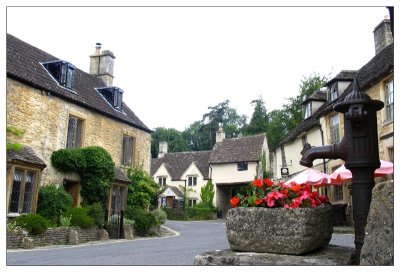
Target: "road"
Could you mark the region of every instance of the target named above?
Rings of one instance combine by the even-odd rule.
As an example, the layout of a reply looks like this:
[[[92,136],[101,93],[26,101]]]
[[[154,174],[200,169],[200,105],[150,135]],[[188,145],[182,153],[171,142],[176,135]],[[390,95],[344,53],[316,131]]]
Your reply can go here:
[[[169,228],[178,232],[175,236],[129,240],[116,240],[103,243],[87,244],[83,244],[76,246],[62,246],[38,248],[31,250],[7,250],[7,265],[40,265],[44,266],[51,265],[162,265],[193,265],[195,256],[206,251],[229,248],[224,220],[214,220],[210,221],[167,221],[165,225]],[[354,247],[354,235],[342,235],[334,234],[331,241],[331,244]]]

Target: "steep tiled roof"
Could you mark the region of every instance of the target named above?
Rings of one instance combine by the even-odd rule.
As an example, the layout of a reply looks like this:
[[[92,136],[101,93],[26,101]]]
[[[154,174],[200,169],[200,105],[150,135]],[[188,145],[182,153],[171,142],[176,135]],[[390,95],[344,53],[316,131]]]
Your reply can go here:
[[[260,161],[262,154],[262,147],[266,136],[264,133],[259,135],[251,136],[236,138],[226,138],[221,142],[216,144],[210,158],[209,163],[215,164],[222,163],[230,163],[246,161]]]
[[[181,152],[169,153],[165,154],[163,158],[152,159],[151,164],[151,175],[154,175],[155,173],[163,163],[172,177],[172,180],[179,180],[184,173],[188,168],[194,162],[201,173],[205,179],[209,179],[209,168],[208,161],[211,155],[211,151],[195,151],[191,152]]]
[[[31,86],[47,92],[52,95],[56,96],[100,113],[104,115],[118,120],[150,133],[151,131],[129,108],[125,103],[122,107],[123,113],[112,108],[101,95],[97,92],[95,88],[106,87],[102,80],[81,70],[76,69],[75,76],[75,87],[73,92],[57,84],[57,83],[40,63],[57,60],[59,59],[9,34],[7,34],[7,77],[15,79]]]
[[[359,71],[355,70],[343,70],[340,72],[334,77],[326,83],[326,86],[328,86],[332,84],[333,82],[340,81],[352,81],[357,73]]]
[[[166,186],[169,188],[174,192],[177,197],[184,197],[184,195],[177,187],[173,186]]]
[[[323,102],[327,101],[327,92],[325,91],[315,91],[315,92],[304,100],[303,104],[304,104],[308,101],[323,101]]]
[[[340,78],[340,80],[351,79],[352,80],[356,77],[358,82],[360,91],[366,91],[367,89],[381,80],[390,73],[394,71],[394,43],[388,46],[375,56],[354,75],[355,71],[343,71],[337,75],[334,79]],[[319,125],[319,118],[328,114],[333,111],[334,105],[344,100],[344,98],[353,90],[353,83],[351,83],[341,95],[335,101],[327,102],[310,117],[301,123],[292,131],[289,134],[278,146],[294,141],[298,135],[299,135],[303,132],[307,131],[316,126]],[[333,78],[330,82],[332,82]]]
[[[131,183],[131,181],[123,171],[122,169],[118,168],[116,168],[116,173],[115,180],[120,181],[127,183]]]
[[[20,150],[7,150],[7,161],[10,162],[21,162],[31,164],[45,169],[46,165],[43,160],[39,158],[31,148],[27,146],[23,146]]]

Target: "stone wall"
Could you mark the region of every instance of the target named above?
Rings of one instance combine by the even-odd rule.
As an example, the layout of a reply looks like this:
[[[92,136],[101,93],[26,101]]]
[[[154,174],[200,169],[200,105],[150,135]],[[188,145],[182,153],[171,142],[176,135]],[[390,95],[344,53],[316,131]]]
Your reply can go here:
[[[135,138],[135,142],[134,165],[143,165],[144,169],[149,172],[150,168],[150,158],[151,134],[138,129],[121,122],[54,96],[14,80],[7,78],[7,124],[11,125],[25,131],[22,137],[15,138],[19,143],[30,146],[34,151],[47,165],[42,174],[42,184],[53,183],[61,183],[64,178],[65,174],[58,172],[51,166],[50,157],[53,152],[65,147],[66,143],[68,124],[68,119],[70,114],[78,117],[84,119],[84,132],[83,140],[84,146],[99,145],[109,152],[117,166],[120,166],[122,157],[122,147],[123,135],[126,134]]]
[[[69,236],[71,230],[75,230],[78,235],[79,243],[87,243],[87,242],[99,240],[99,228],[91,228],[85,229],[77,227],[60,227],[56,228],[50,228],[44,232],[40,234],[36,235],[29,235],[24,231],[7,231],[7,249],[23,248],[22,241],[25,237],[30,238],[32,247],[36,247],[52,245],[62,245],[69,244]]]

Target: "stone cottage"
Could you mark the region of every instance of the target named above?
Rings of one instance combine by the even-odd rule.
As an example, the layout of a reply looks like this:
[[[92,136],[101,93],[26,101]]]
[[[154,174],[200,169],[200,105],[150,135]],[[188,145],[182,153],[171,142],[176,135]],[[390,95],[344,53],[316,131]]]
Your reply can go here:
[[[116,176],[109,193],[109,210],[121,208],[126,202],[127,186],[130,182],[125,173],[127,168],[142,165],[146,171],[150,172],[150,157],[151,131],[123,101],[123,90],[113,85],[114,54],[110,51],[101,51],[101,45],[97,43],[94,54],[90,56],[90,73],[85,73],[66,60],[62,60],[7,33],[7,124],[25,132],[19,137],[8,136],[8,140],[13,140],[25,146],[20,152],[7,152],[7,216],[12,217],[22,213],[35,213],[38,191],[40,186],[51,183],[61,185],[72,194],[74,206],[80,206],[80,176],[59,172],[51,165],[50,158],[53,152],[65,148],[77,148],[89,146],[101,146],[111,155],[117,167]]]

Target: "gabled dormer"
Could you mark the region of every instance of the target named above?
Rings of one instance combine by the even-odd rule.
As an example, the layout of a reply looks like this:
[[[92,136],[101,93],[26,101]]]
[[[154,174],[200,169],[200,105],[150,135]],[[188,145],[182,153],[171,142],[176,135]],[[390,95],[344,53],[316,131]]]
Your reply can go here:
[[[49,73],[58,83],[60,85],[67,88],[72,90],[74,89],[75,77],[75,70],[76,70],[75,66],[70,63],[66,61],[61,60],[58,60],[54,61],[47,62],[41,63],[44,67]]]
[[[123,90],[117,87],[106,87],[102,88],[97,88],[98,91],[109,104],[115,109],[119,111],[122,111],[122,106]]]
[[[311,95],[312,96],[307,97],[305,101],[303,101],[303,115],[304,119],[306,119],[310,117],[326,102],[327,98],[327,91],[324,89],[320,89],[322,90],[316,91]]]
[[[352,82],[356,75],[357,71],[351,70],[343,70],[328,82],[325,86],[327,87],[328,93],[328,102],[332,102],[336,100]]]

